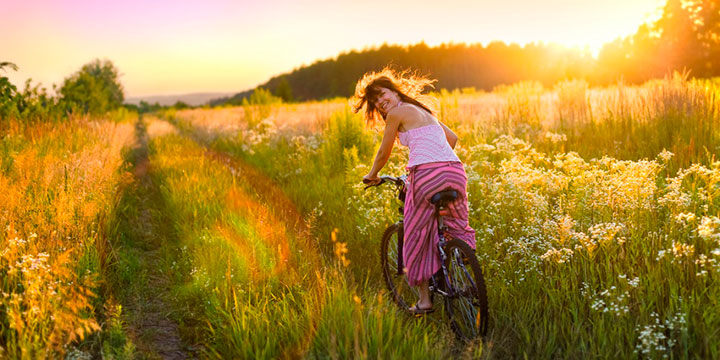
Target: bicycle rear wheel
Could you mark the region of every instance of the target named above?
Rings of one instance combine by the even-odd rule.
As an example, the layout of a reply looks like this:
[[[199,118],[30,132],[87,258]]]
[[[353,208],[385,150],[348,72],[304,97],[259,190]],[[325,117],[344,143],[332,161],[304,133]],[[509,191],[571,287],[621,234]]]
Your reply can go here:
[[[446,265],[450,282],[450,289],[447,289],[450,296],[445,296],[446,313],[449,318],[453,330],[460,339],[467,340],[486,335],[488,324],[489,313],[486,288],[481,268],[474,251],[464,241],[457,239],[450,239],[445,246],[447,261]]]
[[[418,297],[418,292],[414,287],[410,286],[403,270],[398,271],[398,267],[403,265],[400,258],[401,250],[398,246],[402,243],[401,235],[402,223],[397,223],[388,227],[383,234],[381,245],[381,261],[384,278],[388,289],[392,295],[394,302],[403,310],[408,310],[411,305]]]

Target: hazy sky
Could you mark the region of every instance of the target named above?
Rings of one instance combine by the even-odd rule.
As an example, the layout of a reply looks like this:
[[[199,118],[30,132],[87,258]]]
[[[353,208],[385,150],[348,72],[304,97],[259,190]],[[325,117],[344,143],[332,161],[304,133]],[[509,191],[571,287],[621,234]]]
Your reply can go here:
[[[333,57],[341,52],[384,44],[412,44],[423,41],[432,46],[445,42],[486,43],[495,40],[524,44],[539,41],[584,47],[595,53],[603,43],[635,32],[640,24],[657,17],[665,0],[474,0],[395,1],[389,0],[347,1],[305,0],[239,0],[113,0],[0,0],[0,61],[14,62],[21,70],[5,73],[19,88],[28,77],[50,88],[94,58],[109,58],[120,70],[127,96],[135,96],[197,92],[235,92],[254,87],[275,75],[321,59]]]

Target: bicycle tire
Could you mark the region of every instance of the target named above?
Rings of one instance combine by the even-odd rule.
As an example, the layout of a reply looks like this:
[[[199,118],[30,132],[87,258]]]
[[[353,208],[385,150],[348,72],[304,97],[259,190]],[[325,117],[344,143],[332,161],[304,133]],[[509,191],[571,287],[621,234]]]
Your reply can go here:
[[[451,327],[457,336],[463,340],[470,340],[480,336],[486,336],[489,318],[489,312],[486,287],[481,267],[473,250],[468,244],[461,240],[452,238],[447,242],[444,249],[447,256],[446,265],[450,282],[451,290],[454,296],[445,296],[446,314],[449,318]]]
[[[398,246],[400,240],[399,237],[401,233],[402,223],[396,223],[389,226],[383,234],[381,244],[381,251],[380,255],[383,275],[387,288],[392,296],[393,300],[402,310],[407,311],[411,305],[419,295],[415,287],[410,286],[404,271],[398,272],[399,255]]]

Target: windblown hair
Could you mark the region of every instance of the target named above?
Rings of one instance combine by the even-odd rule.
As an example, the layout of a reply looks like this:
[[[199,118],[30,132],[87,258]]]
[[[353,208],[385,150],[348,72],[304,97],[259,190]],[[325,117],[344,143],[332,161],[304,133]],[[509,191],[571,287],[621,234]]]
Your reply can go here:
[[[369,127],[375,127],[378,118],[385,120],[386,114],[381,113],[376,106],[376,101],[381,92],[380,88],[385,88],[398,93],[401,101],[406,103],[410,103],[415,105],[434,115],[436,111],[434,111],[436,101],[433,97],[426,95],[422,95],[422,91],[428,86],[434,88],[433,83],[437,80],[432,80],[418,75],[408,70],[397,72],[387,67],[378,72],[368,72],[356,84],[355,94],[350,100],[354,114],[364,109],[366,122]]]

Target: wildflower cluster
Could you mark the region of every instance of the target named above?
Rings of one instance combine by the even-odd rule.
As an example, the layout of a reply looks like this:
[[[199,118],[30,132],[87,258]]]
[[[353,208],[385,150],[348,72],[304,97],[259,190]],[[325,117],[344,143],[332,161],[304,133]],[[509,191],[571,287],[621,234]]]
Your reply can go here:
[[[638,325],[636,330],[639,334],[635,348],[635,353],[647,358],[669,358],[672,349],[677,343],[680,335],[687,332],[687,316],[683,313],[679,312],[667,317],[664,321],[661,321],[660,316],[654,312],[650,314],[651,322],[646,325]]]
[[[545,138],[554,144],[564,142],[568,141],[567,140],[567,136],[564,134],[552,133],[554,132],[547,131],[545,134]]]
[[[573,254],[572,250],[567,248],[563,248],[559,250],[554,248],[552,248],[540,257],[543,260],[549,261],[557,263],[564,263],[570,260]]]
[[[554,249],[540,234],[532,234],[534,235],[522,236],[516,239],[512,238],[507,238],[496,244],[496,248],[503,254],[504,263],[509,263],[518,264],[508,269],[501,267],[502,271],[509,271],[506,273],[502,274],[502,278],[507,281],[514,279],[519,282],[522,282],[529,278],[535,277],[539,272],[540,266],[545,259],[552,260],[559,262],[567,261],[572,254],[572,251],[568,252]],[[501,262],[494,262],[493,266],[502,266]],[[544,259],[542,255],[548,255]]]
[[[692,259],[695,252],[695,245],[674,241],[673,240],[672,245],[669,249],[661,250],[658,253],[656,260],[659,261],[666,256],[670,256],[672,263],[674,263],[677,261],[683,261],[683,257],[688,260]]]
[[[686,213],[692,213],[698,216],[711,216],[717,213],[711,210],[715,209],[717,211],[715,202],[714,200],[718,194],[718,185],[720,185],[720,162],[714,162],[710,168],[699,164],[694,164],[687,168],[679,170],[675,177],[670,177],[666,179],[667,184],[658,201],[659,204],[665,206],[675,214]]]
[[[94,318],[82,315],[93,307],[91,302],[95,296],[91,289],[94,285],[93,278],[84,275],[78,278],[72,269],[71,256],[73,251],[69,250],[52,257],[47,252],[33,253],[32,249],[37,247],[39,241],[34,233],[29,240],[19,238],[13,227],[6,227],[7,245],[0,254],[0,270],[7,275],[0,299],[0,307],[4,310],[9,326],[18,342],[9,344],[8,352],[24,354],[49,354],[48,350],[52,349],[59,350],[65,345],[76,340],[81,340],[88,334],[100,329]],[[30,330],[37,326],[48,326],[47,338],[49,349],[40,347],[33,343],[34,334]]]
[[[698,267],[699,271],[697,271],[695,275],[699,277],[706,276],[711,272],[716,272],[720,271],[720,263],[717,258],[720,257],[720,249],[715,249],[712,253],[713,257],[709,257],[704,254],[699,254],[695,260],[695,265]]]
[[[684,227],[688,226],[696,221],[696,217],[694,213],[684,212],[685,213],[680,213],[675,216],[675,220],[680,226]]]
[[[663,150],[663,151],[658,154],[658,158],[664,162],[666,163],[670,161],[670,160],[674,155],[673,153],[664,149]]]
[[[581,286],[581,294],[588,299],[591,309],[597,312],[611,314],[619,317],[626,315],[631,311],[630,306],[631,292],[635,290],[639,285],[640,281],[639,276],[628,280],[627,275],[621,273],[618,277],[620,284],[611,286],[600,291],[593,291],[588,284],[583,282]]]
[[[720,243],[720,219],[716,216],[704,216],[701,220],[698,226],[697,231],[699,236],[707,241],[711,241]]]
[[[625,238],[621,236],[616,236],[624,229],[624,225],[616,223],[602,223],[591,226],[588,230],[591,239],[596,243],[607,246],[612,243],[615,242],[620,245],[621,245],[625,242]]]

